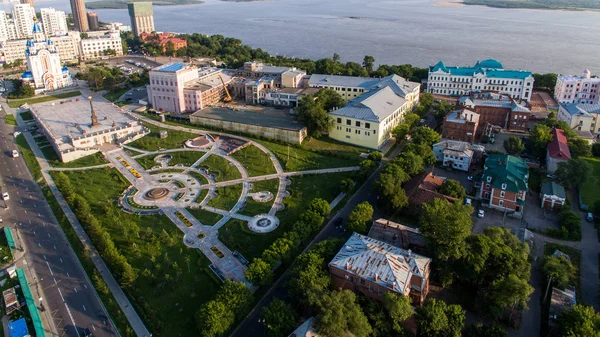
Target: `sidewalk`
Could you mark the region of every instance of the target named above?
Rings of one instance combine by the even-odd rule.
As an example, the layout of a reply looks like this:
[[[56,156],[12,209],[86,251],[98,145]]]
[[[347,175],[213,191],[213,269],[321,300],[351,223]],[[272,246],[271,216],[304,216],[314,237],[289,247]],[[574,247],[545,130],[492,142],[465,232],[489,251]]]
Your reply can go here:
[[[36,157],[41,168],[42,174],[46,182],[61,208],[76,232],[78,237],[88,252],[90,257],[119,306],[127,318],[132,328],[138,336],[150,336],[150,333],[130,302],[89,238],[78,220],[62,195],[59,191],[49,173],[50,166],[35,142],[30,133],[27,132],[23,134]],[[19,113],[15,113],[19,125],[24,125]]]

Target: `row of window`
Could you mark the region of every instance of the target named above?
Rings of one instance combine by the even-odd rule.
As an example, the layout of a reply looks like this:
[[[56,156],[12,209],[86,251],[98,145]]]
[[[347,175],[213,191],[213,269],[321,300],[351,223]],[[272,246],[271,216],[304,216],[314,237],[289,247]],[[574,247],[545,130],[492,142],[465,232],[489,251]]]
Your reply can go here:
[[[362,133],[366,136],[370,136],[372,131],[362,130],[365,133]],[[361,130],[355,129],[357,130],[354,130],[354,133],[361,136]],[[353,129],[349,128],[345,128],[345,132],[347,133],[351,133]],[[340,126],[336,126],[336,130],[341,131],[342,129],[342,127]],[[376,134],[376,130],[373,130],[372,133],[375,134]],[[346,136],[346,138],[351,138],[348,136]]]
[[[475,83],[495,84],[510,85],[522,85],[524,81],[518,80],[511,80],[489,79],[475,79],[462,77],[460,78],[450,78],[438,76],[434,76],[429,80],[434,81],[438,81],[468,83]],[[530,85],[531,83],[527,81],[526,85]]]
[[[364,128],[370,129],[370,123],[365,122],[364,124]],[[360,121],[356,121],[355,124],[356,127],[361,127],[362,123]],[[346,119],[346,125],[352,125],[352,121],[350,119]],[[342,118],[337,118],[337,122],[338,124],[342,124]]]

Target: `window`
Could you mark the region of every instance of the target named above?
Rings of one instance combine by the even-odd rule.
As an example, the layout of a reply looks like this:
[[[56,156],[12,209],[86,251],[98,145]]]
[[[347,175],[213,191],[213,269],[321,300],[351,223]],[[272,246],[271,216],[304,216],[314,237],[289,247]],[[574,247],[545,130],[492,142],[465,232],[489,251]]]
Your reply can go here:
[[[360,127],[361,126],[361,122],[360,121],[356,121],[355,124],[356,127]]]
[[[505,196],[505,192],[503,191],[501,191],[500,196],[501,197],[503,198]]]
[[[365,128],[370,129],[370,123],[365,123]]]
[[[347,125],[351,125],[351,120],[349,119],[347,119],[346,122]]]
[[[489,176],[487,178],[487,182],[491,182],[492,178],[493,177]]]
[[[342,119],[341,118],[337,118],[337,123],[340,124],[342,123]]]
[[[499,206],[503,206],[503,200],[499,200]]]

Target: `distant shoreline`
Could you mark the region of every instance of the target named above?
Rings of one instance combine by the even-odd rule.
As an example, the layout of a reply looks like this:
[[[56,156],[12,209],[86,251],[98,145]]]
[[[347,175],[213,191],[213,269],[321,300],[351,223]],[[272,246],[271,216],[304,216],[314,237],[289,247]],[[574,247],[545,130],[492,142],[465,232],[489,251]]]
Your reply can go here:
[[[433,1],[432,3],[437,6],[446,7],[460,7],[469,5],[476,6],[484,6],[493,8],[508,9],[523,9],[544,10],[567,11],[574,11],[599,12],[600,8],[581,8],[571,7],[551,6],[547,6],[543,4],[531,2],[526,0],[517,1],[509,0],[448,0],[444,1]]]
[[[98,1],[93,1],[85,3],[87,9],[92,9],[96,10],[103,9],[127,9],[127,2],[122,0],[102,0]],[[153,6],[169,6],[192,5],[196,5],[203,4],[205,1],[197,0],[159,0],[157,1],[153,1]]]

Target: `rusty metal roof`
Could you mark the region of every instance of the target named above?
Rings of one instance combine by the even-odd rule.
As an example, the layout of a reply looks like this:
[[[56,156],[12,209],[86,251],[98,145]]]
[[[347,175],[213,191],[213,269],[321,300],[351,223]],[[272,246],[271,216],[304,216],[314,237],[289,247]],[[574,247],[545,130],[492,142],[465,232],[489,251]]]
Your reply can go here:
[[[410,280],[413,275],[424,277],[431,259],[414,253],[409,250],[405,250],[360,234],[354,233],[328,265],[345,271],[398,292],[404,293],[407,288],[410,287]]]

